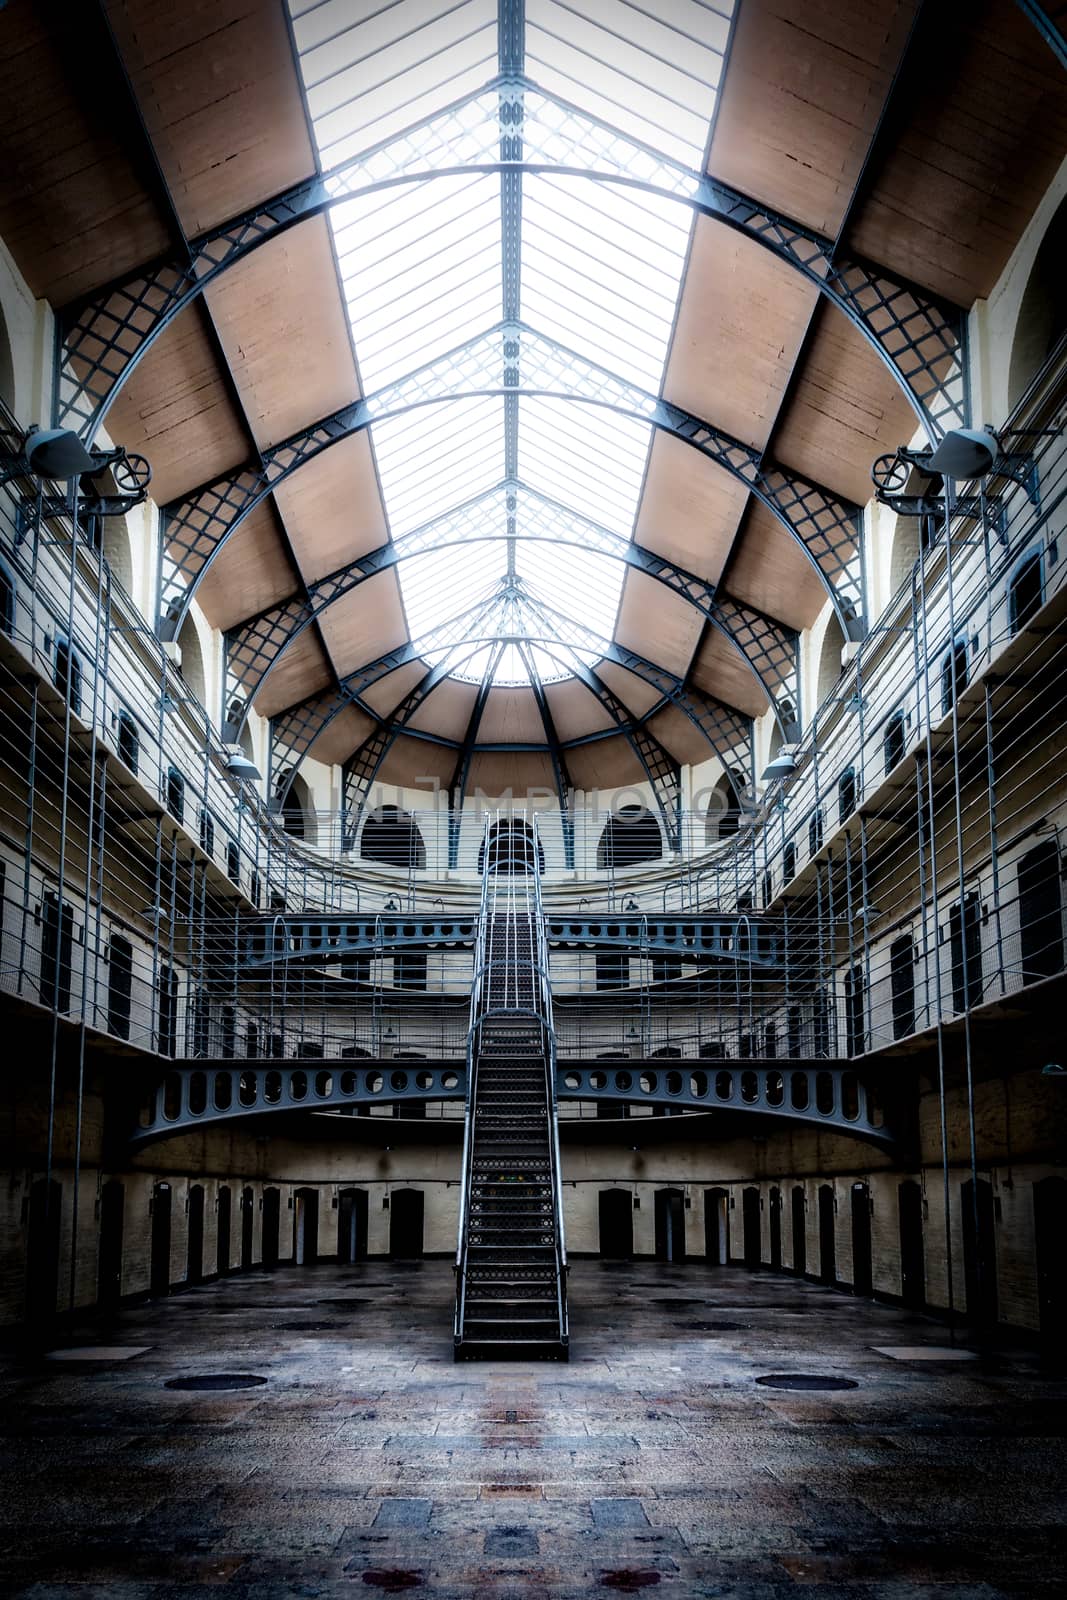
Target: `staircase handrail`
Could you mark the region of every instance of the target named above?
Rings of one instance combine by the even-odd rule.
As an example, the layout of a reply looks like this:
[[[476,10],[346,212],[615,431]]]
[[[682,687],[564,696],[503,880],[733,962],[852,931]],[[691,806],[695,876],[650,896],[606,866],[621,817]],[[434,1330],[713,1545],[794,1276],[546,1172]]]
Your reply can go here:
[[[561,1340],[566,1342],[569,1336],[566,1289],[567,1258],[565,1238],[558,1114],[556,1065],[557,1055],[551,988],[549,977],[547,933],[540,880],[537,819],[534,815],[533,894],[536,929],[537,966],[542,986],[544,1017],[545,1051],[550,1119],[549,1148],[556,1223],[554,1232],[557,1270],[557,1308]]]

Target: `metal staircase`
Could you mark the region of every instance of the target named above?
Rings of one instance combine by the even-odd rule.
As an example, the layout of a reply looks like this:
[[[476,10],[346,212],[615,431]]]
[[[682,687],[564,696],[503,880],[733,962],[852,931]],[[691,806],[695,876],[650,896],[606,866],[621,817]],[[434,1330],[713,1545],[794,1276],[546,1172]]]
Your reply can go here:
[[[472,991],[468,1055],[469,1065],[457,1271],[456,1358],[567,1358],[566,1260],[563,1233],[555,1083],[555,1047],[536,837],[523,823],[487,823],[481,907]]]

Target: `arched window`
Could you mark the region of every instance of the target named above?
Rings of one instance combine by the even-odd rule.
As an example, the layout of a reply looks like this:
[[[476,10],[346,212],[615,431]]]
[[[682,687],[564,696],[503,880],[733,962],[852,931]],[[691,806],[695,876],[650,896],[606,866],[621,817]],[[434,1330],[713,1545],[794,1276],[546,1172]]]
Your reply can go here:
[[[1027,625],[1043,604],[1043,567],[1041,553],[1035,550],[1024,556],[1013,573],[1009,587],[1009,616],[1011,632],[1015,633]]]
[[[179,824],[184,821],[185,790],[185,782],[183,776],[174,766],[168,768],[165,803],[167,809]]]
[[[360,853],[363,859],[410,869],[423,869],[426,864],[425,844],[413,816],[393,805],[383,805],[368,813],[361,836]]]
[[[213,855],[215,833],[213,820],[209,812],[205,809],[201,809],[199,819],[199,840],[201,848],[208,855]]]
[[[886,776],[895,768],[904,757],[906,746],[906,714],[901,707],[893,712],[887,721],[883,738],[883,754]]]
[[[711,844],[736,834],[740,826],[742,815],[741,794],[744,787],[744,775],[735,769],[720,777],[709,798],[705,822],[705,844]]]
[[[240,853],[237,845],[233,840],[227,842],[226,853],[226,866],[227,876],[236,884],[240,883]]]
[[[532,828],[522,820],[510,819],[493,826],[479,853],[478,872],[488,871],[492,873],[526,873],[534,868],[534,834]],[[543,847],[538,839],[536,860],[537,870],[543,874],[545,865]]]
[[[117,746],[119,757],[134,775],[138,773],[139,757],[139,732],[133,714],[123,708],[118,714],[117,723]]]
[[[652,813],[643,806],[629,805],[610,817],[602,833],[597,849],[597,868],[602,869],[618,868],[662,859],[662,842],[659,825]]]
[[[816,855],[823,843],[823,814],[821,808],[817,808],[812,814],[809,821],[808,838],[809,856]]]
[[[785,843],[783,850],[783,881],[786,885],[796,876],[797,866],[797,849],[795,841],[790,840]]]
[[[1067,199],[1060,204],[1039,247],[1022,299],[1015,330],[1009,369],[1009,407],[1014,407],[1042,368],[1067,328],[1067,277],[1062,269],[1067,253]]]
[[[857,801],[857,789],[856,778],[854,769],[850,767],[843,772],[838,781],[838,795],[839,823],[843,825],[855,809]]]
[[[942,717],[950,714],[954,702],[966,687],[968,680],[968,657],[966,640],[956,640],[951,650],[947,652],[943,660],[941,670],[941,705]]]
[[[820,706],[824,703],[841,674],[842,668],[842,652],[846,642],[844,634],[836,616],[831,616],[826,628],[820,652],[817,682],[817,701]]]
[[[181,654],[180,674],[191,694],[204,706],[206,700],[205,674],[202,648],[194,619],[188,613],[177,638]]]
[[[81,665],[77,655],[66,638],[60,637],[56,639],[54,681],[57,688],[69,702],[71,710],[75,715],[80,715],[82,708],[82,688],[83,678]]]

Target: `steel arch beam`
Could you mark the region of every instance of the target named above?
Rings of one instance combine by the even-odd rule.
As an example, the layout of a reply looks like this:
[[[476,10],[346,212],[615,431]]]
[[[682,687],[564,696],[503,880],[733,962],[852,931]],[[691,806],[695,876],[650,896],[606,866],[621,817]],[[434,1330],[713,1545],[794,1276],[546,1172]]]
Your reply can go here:
[[[369,428],[372,423],[430,406],[470,398],[515,396],[515,386],[485,373],[483,355],[507,331],[499,327],[386,390],[344,408],[264,453],[263,463],[240,469],[163,508],[165,568],[160,626],[162,637],[176,637],[198,584],[228,537],[283,482],[329,447]],[[706,422],[582,361],[558,345],[534,335],[536,353],[555,363],[551,385],[518,390],[520,398],[553,398],[610,410],[642,421],[700,451],[757,497],[798,544],[818,574],[848,639],[862,635],[864,604],[859,571],[860,510],[785,468],[763,464],[760,453]],[[479,363],[474,385],[442,393],[426,392],[429,381],[469,358]],[[576,374],[598,386],[597,394],[583,393],[567,382]]]
[[[292,227],[346,201],[386,189],[458,176],[492,175],[553,176],[636,189],[679,204],[741,233],[803,275],[851,321],[891,372],[932,442],[966,418],[962,378],[962,312],[874,264],[836,254],[833,240],[782,215],[708,175],[687,171],[648,151],[671,184],[614,172],[525,159],[520,145],[519,158],[409,171],[360,185],[352,182],[363,158],[299,183],[275,198],[212,229],[191,243],[189,260],[175,252],[69,306],[59,314],[62,349],[54,408],[55,424],[77,427],[89,443],[119,390],[155,340],[219,275]],[[495,79],[503,103],[534,93],[544,103],[575,111],[522,76]],[[598,126],[596,119],[576,111],[588,126]],[[453,115],[476,95],[442,115]]]
[[[565,867],[571,871],[574,866],[574,827],[570,801],[574,789],[555,723],[536,664],[534,653],[527,640],[516,644],[527,670],[538,711],[548,740],[559,807],[564,848]]]
[[[716,590],[715,586],[639,545],[603,529],[602,552],[684,596],[736,648],[764,694],[785,738],[790,737],[798,706],[797,635],[782,624]],[[331,605],[373,577],[399,563],[407,554],[406,541],[402,537],[310,585],[306,598],[301,592],[258,614],[225,636],[226,706],[239,698],[245,706],[239,721],[232,721],[228,733],[235,739],[267,677],[299,636]],[[485,536],[470,532],[430,545],[419,542],[417,549],[441,549],[484,541]],[[587,550],[590,546],[579,538],[559,538],[553,542]],[[512,535],[506,530],[493,537],[510,543]]]

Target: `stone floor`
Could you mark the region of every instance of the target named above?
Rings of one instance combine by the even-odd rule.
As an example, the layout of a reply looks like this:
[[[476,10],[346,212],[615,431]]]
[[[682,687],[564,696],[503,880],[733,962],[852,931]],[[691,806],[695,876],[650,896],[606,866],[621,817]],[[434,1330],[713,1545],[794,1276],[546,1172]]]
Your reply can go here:
[[[82,1360],[5,1357],[0,1365],[0,1595],[36,1600],[165,1600],[172,1596],[264,1600],[403,1592],[451,1600],[563,1600],[656,1588],[664,1597],[699,1597],[978,1600],[1060,1594],[1067,1546],[1067,1381],[1045,1374],[1024,1350],[959,1362],[884,1355],[880,1350],[945,1345],[943,1326],[784,1277],[686,1265],[576,1263],[573,1268],[571,1364],[452,1364],[448,1265],[377,1263],[236,1277],[77,1331]],[[164,1386],[175,1377],[228,1372],[261,1375],[267,1382],[242,1392],[187,1393]],[[790,1392],[757,1384],[759,1375],[803,1372],[851,1378],[858,1386],[841,1392]]]

